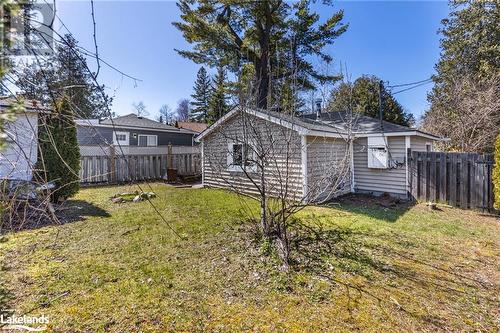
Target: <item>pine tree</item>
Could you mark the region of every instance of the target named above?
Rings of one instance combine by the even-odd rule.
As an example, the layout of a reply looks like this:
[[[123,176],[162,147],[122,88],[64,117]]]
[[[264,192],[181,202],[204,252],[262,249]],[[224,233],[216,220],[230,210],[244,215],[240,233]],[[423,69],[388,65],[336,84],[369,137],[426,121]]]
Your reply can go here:
[[[213,81],[213,91],[209,103],[209,110],[207,122],[211,124],[215,122],[225,114],[227,113],[229,108],[227,100],[227,90],[226,73],[223,67],[218,67],[216,75]]]
[[[38,170],[43,170],[37,175],[45,181],[53,181],[57,187],[52,196],[52,200],[56,202],[62,199],[66,199],[74,195],[79,189],[79,179],[80,157],[79,149],[76,132],[76,125],[74,121],[74,116],[69,95],[56,102],[55,109],[51,114],[41,115],[42,119],[39,134],[39,143],[40,155],[38,161]]]
[[[198,72],[196,81],[194,87],[194,93],[190,96],[194,99],[191,103],[192,107],[190,111],[189,120],[197,122],[206,122],[207,120],[209,108],[209,103],[211,92],[211,85],[210,78],[207,73],[206,69],[202,66]]]
[[[56,51],[53,56],[45,61],[40,60],[42,65],[36,63],[31,66],[23,68],[16,83],[26,98],[35,99],[46,105],[52,105],[61,99],[66,98],[74,113],[77,118],[90,118],[109,117],[108,111],[113,99],[103,93],[104,87],[96,84],[93,78],[93,74],[88,69],[85,56],[81,54],[78,48],[78,42],[69,34],[64,36],[63,41],[57,45]]]
[[[183,33],[184,38],[193,45],[191,50],[176,50],[179,54],[197,63],[212,66],[223,65],[234,74],[238,75],[245,64],[251,64],[253,69],[253,90],[255,97],[255,103],[259,108],[266,109],[274,102],[269,98],[275,84],[279,80],[295,77],[303,90],[312,89],[316,81],[335,81],[340,78],[336,76],[323,75],[316,70],[312,60],[316,57],[328,62],[333,59],[325,52],[325,47],[332,44],[347,29],[347,25],[342,24],[343,11],[332,11],[330,16],[323,22],[319,22],[320,16],[311,10],[313,0],[304,0],[293,2],[278,0],[246,1],[201,1],[179,0],[178,4],[181,14],[181,21],[172,23]]]

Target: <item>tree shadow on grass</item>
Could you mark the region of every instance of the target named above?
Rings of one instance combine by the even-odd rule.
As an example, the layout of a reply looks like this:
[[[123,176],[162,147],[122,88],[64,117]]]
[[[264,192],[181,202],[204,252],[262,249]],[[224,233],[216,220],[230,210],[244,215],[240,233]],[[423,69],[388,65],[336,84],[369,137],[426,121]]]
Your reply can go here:
[[[293,226],[293,235],[291,245],[294,256],[291,269],[308,273],[332,284],[345,287],[349,298],[349,290],[372,299],[382,307],[391,308],[405,313],[416,320],[440,329],[450,329],[449,322],[445,316],[438,314],[423,314],[421,309],[428,306],[422,302],[432,299],[437,292],[443,297],[442,301],[446,306],[455,307],[455,302],[460,299],[465,304],[471,305],[475,300],[479,299],[493,309],[495,305],[495,289],[499,287],[491,283],[457,271],[447,265],[446,261],[452,254],[443,252],[442,258],[427,260],[424,255],[419,253],[419,245],[415,241],[396,234],[381,234],[355,229],[345,226],[304,223],[297,221]],[[436,307],[438,302],[434,298],[431,302]],[[358,302],[354,299],[350,305]]]
[[[57,225],[75,222],[84,220],[90,217],[110,217],[111,215],[105,210],[98,206],[83,200],[69,200],[64,203],[59,205],[53,205],[54,210],[52,215],[48,210],[42,210],[38,207],[31,208],[29,202],[14,209],[4,211],[0,223],[0,235],[10,232],[16,232],[24,230],[32,230],[51,225]]]
[[[111,216],[107,211],[100,207],[92,203],[82,200],[68,200],[65,204],[60,211],[61,218],[64,223],[68,223],[85,220],[90,217],[109,217]]]

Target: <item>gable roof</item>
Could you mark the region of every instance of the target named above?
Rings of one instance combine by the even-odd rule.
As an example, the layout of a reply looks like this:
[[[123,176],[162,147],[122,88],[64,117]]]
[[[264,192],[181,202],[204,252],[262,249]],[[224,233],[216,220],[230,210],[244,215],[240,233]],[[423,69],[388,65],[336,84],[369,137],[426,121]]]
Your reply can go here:
[[[25,108],[24,112],[37,112],[49,113],[53,110],[41,104],[39,101],[31,99],[23,99],[24,108]],[[0,113],[4,110],[5,110],[14,103],[18,101],[17,97],[5,96],[4,97],[0,97]]]
[[[201,140],[219,126],[239,112],[244,112],[294,130],[303,135],[346,138],[350,132],[356,137],[376,136],[382,134],[389,136],[413,135],[425,137],[434,140],[443,140],[442,138],[410,127],[394,124],[383,120],[381,127],[380,121],[374,118],[362,115],[353,115],[346,112],[336,112],[322,113],[320,119],[316,119],[316,114],[310,114],[299,117],[273,111],[269,110],[260,110],[238,107],[236,107],[205,130],[196,137],[197,142]],[[350,131],[348,123],[352,123]]]
[[[172,132],[191,134],[197,134],[196,132],[186,129],[182,129],[162,123],[143,117],[138,116],[132,113],[125,115],[110,119],[98,120],[100,119],[78,119],[75,121],[77,125],[84,126],[111,127],[141,129]]]
[[[200,133],[204,131],[209,125],[205,123],[190,122],[178,121],[176,124],[178,128],[188,129],[197,133]]]

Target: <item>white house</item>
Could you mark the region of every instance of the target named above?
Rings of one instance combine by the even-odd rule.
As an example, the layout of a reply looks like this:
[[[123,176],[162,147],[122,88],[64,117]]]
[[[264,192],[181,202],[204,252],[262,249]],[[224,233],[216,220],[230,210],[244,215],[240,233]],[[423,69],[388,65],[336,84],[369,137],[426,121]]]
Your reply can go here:
[[[5,137],[6,145],[0,151],[0,179],[19,180],[31,180],[33,175],[33,168],[37,160],[38,154],[38,117],[41,112],[50,112],[50,110],[41,106],[37,101],[25,101],[24,111],[16,114],[13,121],[8,121],[5,125]],[[4,98],[0,100],[0,114],[4,114],[13,101],[13,98]]]

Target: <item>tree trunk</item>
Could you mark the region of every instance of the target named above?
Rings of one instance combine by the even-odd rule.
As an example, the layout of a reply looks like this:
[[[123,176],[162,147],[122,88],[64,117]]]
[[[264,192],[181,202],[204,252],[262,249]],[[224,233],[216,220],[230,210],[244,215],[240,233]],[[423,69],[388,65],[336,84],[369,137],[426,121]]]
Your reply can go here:
[[[259,43],[260,49],[260,56],[255,65],[256,71],[256,78],[258,87],[257,90],[257,104],[258,108],[264,109],[268,109],[268,97],[270,80],[269,65],[269,56],[270,48],[269,44],[270,42],[271,26],[269,8],[266,4],[266,21],[263,27],[259,27],[260,33]]]
[[[262,54],[258,62],[255,66],[256,70],[257,96],[257,107],[261,109],[267,109],[268,105],[267,106],[268,98],[269,83],[268,62],[268,53],[267,55],[268,50],[263,49]]]
[[[261,170],[261,189],[260,210],[260,214],[262,231],[265,237],[268,238],[269,236],[269,231],[267,217],[267,199],[265,183],[265,174],[263,170]]]

